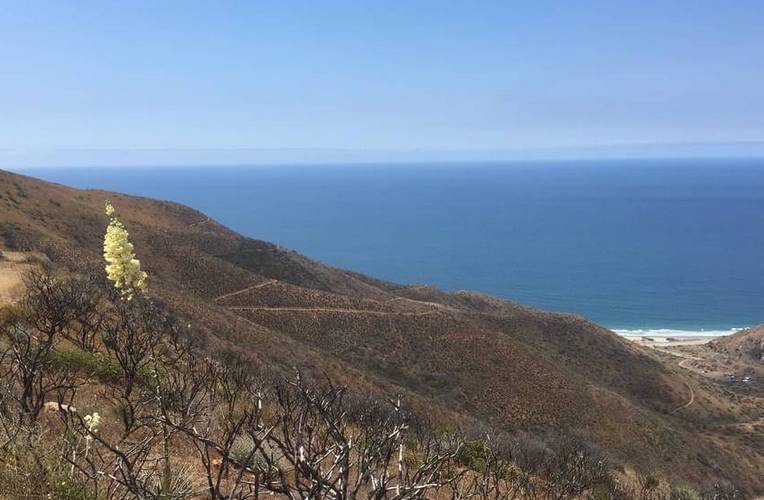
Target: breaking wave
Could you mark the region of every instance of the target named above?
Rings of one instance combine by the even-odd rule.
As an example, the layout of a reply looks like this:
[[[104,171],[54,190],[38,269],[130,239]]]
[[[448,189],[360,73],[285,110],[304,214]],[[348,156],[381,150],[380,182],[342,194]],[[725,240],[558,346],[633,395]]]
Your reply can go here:
[[[657,337],[695,337],[720,336],[731,335],[745,328],[731,328],[724,330],[692,330],[670,329],[613,329],[612,331],[620,335],[634,336]]]

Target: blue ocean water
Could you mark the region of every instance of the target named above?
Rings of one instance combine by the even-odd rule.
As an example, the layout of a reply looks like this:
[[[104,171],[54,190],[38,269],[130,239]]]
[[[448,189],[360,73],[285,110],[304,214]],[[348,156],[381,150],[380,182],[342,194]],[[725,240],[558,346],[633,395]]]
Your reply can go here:
[[[245,235],[278,243],[324,262],[401,283],[429,283],[447,290],[473,289],[550,310],[575,312],[614,329],[652,331],[656,330],[723,331],[764,322],[764,160],[713,160],[639,160],[458,164],[211,167],[70,168],[28,169],[24,173],[82,188],[101,188],[180,202],[195,207]]]

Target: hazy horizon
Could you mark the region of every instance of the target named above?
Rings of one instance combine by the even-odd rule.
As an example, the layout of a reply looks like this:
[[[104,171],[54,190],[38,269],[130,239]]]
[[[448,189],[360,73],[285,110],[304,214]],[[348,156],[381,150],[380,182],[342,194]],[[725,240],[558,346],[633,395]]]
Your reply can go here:
[[[429,1],[403,4],[346,2],[197,4],[141,1],[122,4],[80,1],[6,4],[0,24],[0,110],[0,164],[11,166],[214,163],[457,160],[533,158],[745,154],[738,149],[764,150],[764,66],[758,63],[764,47],[764,9],[751,0],[722,5],[710,2],[642,2],[633,5],[592,0],[576,4],[483,2],[477,5]],[[712,151],[725,143],[722,153]]]
[[[552,148],[497,150],[370,150],[303,148],[285,149],[265,148],[189,149],[103,149],[0,150],[0,168],[11,169],[62,167],[117,167],[188,166],[285,165],[391,163],[446,163],[456,161],[495,162],[538,161],[566,161],[627,159],[746,158],[764,158],[764,142],[704,144],[641,144],[581,147],[577,148]]]

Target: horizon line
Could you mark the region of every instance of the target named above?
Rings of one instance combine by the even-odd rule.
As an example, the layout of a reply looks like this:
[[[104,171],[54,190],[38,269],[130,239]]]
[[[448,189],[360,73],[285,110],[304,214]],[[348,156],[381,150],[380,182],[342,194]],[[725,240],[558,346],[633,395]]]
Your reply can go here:
[[[314,147],[286,148],[226,147],[212,148],[0,148],[0,163],[7,168],[104,167],[213,166],[300,165],[411,163],[487,162],[607,160],[730,159],[753,159],[764,158],[764,141],[738,141],[734,142],[719,142],[643,143],[556,147],[451,149],[403,148],[396,149],[370,148],[332,148]]]

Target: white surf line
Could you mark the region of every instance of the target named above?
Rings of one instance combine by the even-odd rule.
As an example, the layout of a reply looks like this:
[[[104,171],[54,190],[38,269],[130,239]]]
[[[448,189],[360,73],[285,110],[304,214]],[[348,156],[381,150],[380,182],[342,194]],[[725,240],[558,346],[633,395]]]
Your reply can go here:
[[[703,338],[708,337],[720,337],[730,335],[747,328],[743,327],[734,327],[723,330],[687,330],[664,328],[648,329],[628,329],[610,328],[610,330],[619,335],[630,337],[653,337],[657,338],[674,337],[679,337],[683,339],[697,337]]]
[[[216,302],[239,294],[245,293],[251,290],[261,288],[279,281],[275,279],[273,279],[268,281],[251,286],[241,290],[222,295],[214,299],[212,299]]]

